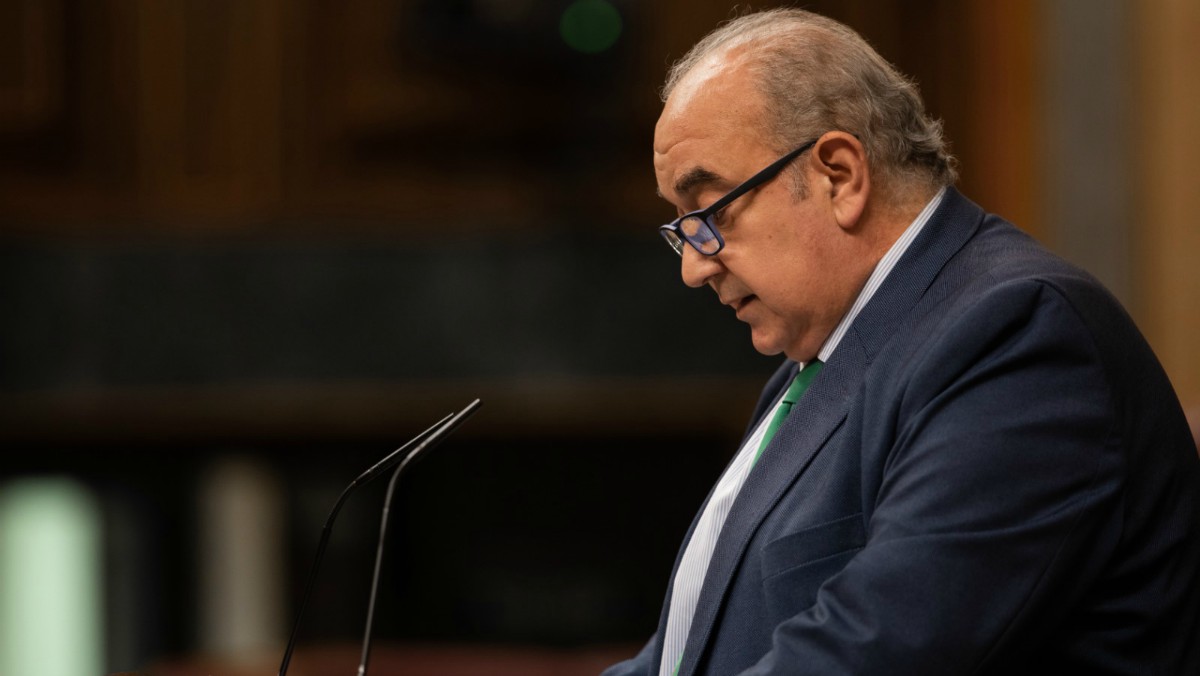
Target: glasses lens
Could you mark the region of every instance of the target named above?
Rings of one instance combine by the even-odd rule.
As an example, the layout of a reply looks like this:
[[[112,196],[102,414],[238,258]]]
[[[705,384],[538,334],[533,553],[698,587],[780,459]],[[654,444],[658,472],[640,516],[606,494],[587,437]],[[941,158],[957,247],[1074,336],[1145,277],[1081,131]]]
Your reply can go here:
[[[691,244],[700,252],[707,255],[715,254],[720,249],[720,242],[710,225],[699,217],[691,217],[683,220],[678,227]]]
[[[665,229],[661,229],[660,232],[663,237],[671,247],[678,255],[682,255],[684,243],[682,239],[673,231]]]

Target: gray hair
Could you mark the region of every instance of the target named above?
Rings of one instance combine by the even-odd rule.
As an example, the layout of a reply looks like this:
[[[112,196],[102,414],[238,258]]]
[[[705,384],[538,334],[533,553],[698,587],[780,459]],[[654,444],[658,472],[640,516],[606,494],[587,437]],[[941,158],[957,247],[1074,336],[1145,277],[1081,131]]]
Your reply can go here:
[[[954,183],[957,177],[956,162],[943,139],[941,122],[927,116],[915,83],[901,74],[852,29],[831,19],[799,9],[774,9],[734,18],[706,36],[670,69],[661,94],[663,101],[692,69],[711,55],[724,54],[744,59],[766,99],[767,137],[782,153],[825,131],[838,130],[854,133],[863,144],[874,170],[896,188],[916,182],[938,187]]]

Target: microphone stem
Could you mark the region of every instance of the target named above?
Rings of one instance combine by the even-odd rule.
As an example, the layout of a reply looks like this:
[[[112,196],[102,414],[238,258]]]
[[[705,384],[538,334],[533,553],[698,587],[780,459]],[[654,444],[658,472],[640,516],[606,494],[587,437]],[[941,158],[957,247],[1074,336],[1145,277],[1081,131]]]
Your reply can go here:
[[[405,467],[459,426],[481,406],[480,399],[476,399],[456,414],[450,414],[390,454],[350,483],[338,498],[323,528],[316,555],[310,571],[282,661],[278,676],[285,676],[294,650],[299,629],[304,612],[315,585],[316,576],[329,541],[334,521],[348,495],[359,485],[373,480],[400,458],[389,484],[381,526],[381,534],[376,559],[376,566],[368,612],[368,622],[360,673],[365,672],[369,651],[370,630],[381,564],[384,534],[386,530],[388,512],[397,478]]]
[[[390,509],[396,485],[404,467],[405,463],[401,463],[393,472],[386,491],[381,518],[374,570],[373,574],[360,663],[358,670],[358,676],[366,676],[370,655],[373,621],[380,579],[385,547],[385,541],[389,520]]]
[[[287,671],[297,638],[299,629],[307,603],[312,593],[320,566],[330,538],[333,524],[339,512],[350,493],[358,484],[357,480],[346,487],[339,496],[324,525],[313,564],[310,569],[300,603],[278,674],[285,676]]]
[[[398,468],[406,465],[411,456],[400,455],[422,441],[427,442],[431,436],[437,433],[453,418],[452,414],[444,417],[437,423],[424,431],[377,463],[350,483],[339,496],[324,525],[313,564],[310,570],[278,674],[278,676],[285,676],[292,656],[305,609],[315,584],[316,577],[330,538],[333,524],[344,502],[355,488],[372,480],[396,458],[403,458]],[[473,403],[477,405],[478,399]],[[424,444],[417,449],[423,448]]]

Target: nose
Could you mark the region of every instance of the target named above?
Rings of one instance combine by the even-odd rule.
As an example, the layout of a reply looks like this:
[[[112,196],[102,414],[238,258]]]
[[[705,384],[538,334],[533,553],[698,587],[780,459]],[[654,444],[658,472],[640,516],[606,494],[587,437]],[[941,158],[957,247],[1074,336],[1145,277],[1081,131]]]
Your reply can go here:
[[[720,254],[709,256],[701,254],[692,247],[685,244],[681,258],[681,275],[684,283],[690,287],[697,288],[706,285],[723,268],[719,258]]]

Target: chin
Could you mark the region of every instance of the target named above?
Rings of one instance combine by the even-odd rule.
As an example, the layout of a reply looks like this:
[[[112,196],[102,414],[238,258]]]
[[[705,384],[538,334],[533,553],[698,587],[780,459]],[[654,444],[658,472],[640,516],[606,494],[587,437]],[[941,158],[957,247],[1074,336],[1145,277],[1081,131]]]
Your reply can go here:
[[[758,333],[752,330],[752,343],[756,351],[766,356],[774,356],[783,352],[783,344],[776,337],[770,336],[759,336]]]
[[[805,349],[796,342],[790,343],[782,336],[775,334],[769,334],[752,331],[752,342],[756,351],[766,356],[775,356],[783,353],[788,359],[799,362],[808,362],[816,357],[818,348],[814,349]]]

